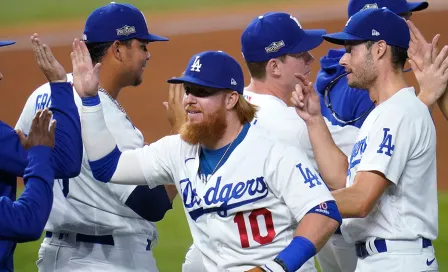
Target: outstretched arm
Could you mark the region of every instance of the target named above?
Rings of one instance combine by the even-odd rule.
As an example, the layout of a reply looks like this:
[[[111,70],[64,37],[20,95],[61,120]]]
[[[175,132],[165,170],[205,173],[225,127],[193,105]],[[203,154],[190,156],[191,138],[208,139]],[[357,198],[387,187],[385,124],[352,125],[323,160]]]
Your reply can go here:
[[[312,145],[314,156],[321,174],[324,180],[331,189],[339,189],[345,187],[346,174],[348,167],[348,161],[345,155],[335,144],[321,113],[319,98],[311,82],[301,75],[297,75],[301,82],[296,85],[296,89],[292,94],[292,98],[291,100],[299,116],[306,122],[310,140]]]
[[[33,121],[32,129],[29,136],[31,148],[28,153],[28,165],[25,170],[24,178],[25,184],[25,190],[17,201],[13,201],[6,197],[0,197],[0,209],[2,216],[2,220],[0,220],[0,239],[13,240],[17,242],[23,242],[39,239],[49,216],[53,201],[53,186],[54,174],[53,169],[50,164],[50,156],[54,142],[55,123],[54,121],[48,130],[52,113],[46,110],[37,114]]]

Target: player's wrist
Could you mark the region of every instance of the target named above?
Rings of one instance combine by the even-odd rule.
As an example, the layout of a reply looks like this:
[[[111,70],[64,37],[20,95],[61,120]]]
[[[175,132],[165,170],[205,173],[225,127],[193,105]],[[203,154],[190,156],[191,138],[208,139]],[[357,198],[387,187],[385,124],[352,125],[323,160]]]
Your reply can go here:
[[[297,271],[306,262],[316,254],[316,249],[314,245],[311,241],[304,237],[300,236],[295,236],[289,245],[282,251],[278,254],[274,261],[282,267],[283,271],[290,272]]]
[[[85,106],[89,107],[98,106],[100,103],[101,102],[98,94],[94,95],[96,96],[86,96],[81,98],[82,102],[82,105]]]

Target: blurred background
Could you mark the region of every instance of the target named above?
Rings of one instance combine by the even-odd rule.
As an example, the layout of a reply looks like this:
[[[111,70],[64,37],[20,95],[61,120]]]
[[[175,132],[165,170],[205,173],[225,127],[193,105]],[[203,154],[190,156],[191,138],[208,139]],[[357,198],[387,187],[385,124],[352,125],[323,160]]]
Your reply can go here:
[[[148,48],[151,54],[151,58],[146,69],[143,84],[135,88],[129,88],[121,92],[119,99],[135,125],[143,132],[146,142],[152,142],[169,133],[169,127],[162,102],[167,99],[167,79],[180,74],[193,54],[207,50],[222,50],[237,58],[244,70],[248,84],[248,74],[240,50],[240,35],[245,26],[255,17],[269,11],[284,11],[296,16],[304,28],[323,28],[330,32],[341,31],[347,20],[347,0],[155,0],[135,0],[126,2],[134,5],[142,10],[146,16],[150,32],[171,38],[168,43],[151,43]],[[0,19],[0,39],[16,39],[17,45],[0,49],[0,70],[5,78],[0,82],[1,98],[0,116],[2,121],[14,126],[29,94],[46,81],[35,61],[31,50],[29,36],[35,32],[39,33],[43,41],[51,47],[55,55],[68,72],[71,71],[70,52],[72,39],[81,37],[85,20],[94,9],[110,2],[101,0],[79,0],[75,1],[61,0],[1,0]],[[163,221],[157,224],[160,235],[158,244],[154,249],[156,259],[161,272],[179,271],[186,252],[192,241],[180,201],[177,198],[173,210],[169,211]],[[433,115],[437,128],[439,204],[439,237],[435,243],[440,271],[448,271],[448,190],[448,144],[444,136],[448,135],[448,122],[443,119],[438,109],[435,109]],[[430,0],[428,9],[413,15],[412,19],[429,41],[437,33],[442,34],[440,44],[448,44],[448,0]],[[35,264],[40,241],[31,243],[19,244],[15,254],[15,266],[17,272],[38,271]],[[319,60],[332,46],[324,41],[322,46],[312,52],[316,59],[311,77],[313,82],[319,67]],[[406,75],[410,85],[417,86],[412,72]]]

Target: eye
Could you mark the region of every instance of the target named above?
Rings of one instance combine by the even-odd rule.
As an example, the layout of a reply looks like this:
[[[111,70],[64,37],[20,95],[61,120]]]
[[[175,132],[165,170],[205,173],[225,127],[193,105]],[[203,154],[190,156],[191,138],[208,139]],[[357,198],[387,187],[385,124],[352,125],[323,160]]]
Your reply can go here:
[[[351,46],[347,46],[345,47],[346,53],[351,53],[352,51],[352,47]]]
[[[147,45],[142,45],[141,48],[143,51],[147,52],[148,50],[146,46]]]

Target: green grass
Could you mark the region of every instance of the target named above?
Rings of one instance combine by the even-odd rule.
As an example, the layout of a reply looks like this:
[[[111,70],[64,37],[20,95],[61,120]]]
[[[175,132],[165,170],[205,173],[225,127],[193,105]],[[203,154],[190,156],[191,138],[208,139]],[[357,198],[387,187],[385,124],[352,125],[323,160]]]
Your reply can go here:
[[[28,24],[40,21],[49,21],[65,19],[75,19],[80,18],[85,20],[90,13],[97,7],[110,3],[110,0],[39,0],[2,0],[0,11],[0,24],[3,28],[7,26]],[[247,4],[258,4],[278,2],[281,0],[187,0],[129,0],[124,2],[134,5],[140,9],[145,11],[145,15],[175,10],[179,10],[187,12],[191,10],[195,10],[205,8],[211,8],[234,5]],[[119,4],[123,1],[117,1]]]
[[[188,248],[191,244],[192,240],[181,203],[177,197],[173,210],[169,211],[163,221],[157,224],[159,232],[159,241],[157,246],[155,247],[154,252],[160,272],[176,272],[181,270],[181,265]],[[439,236],[435,243],[435,247],[437,254],[437,259],[440,271],[448,271],[448,193],[439,193]],[[39,247],[41,241],[37,241],[31,243],[19,244],[15,253],[15,267],[17,272],[37,271],[35,264]]]

